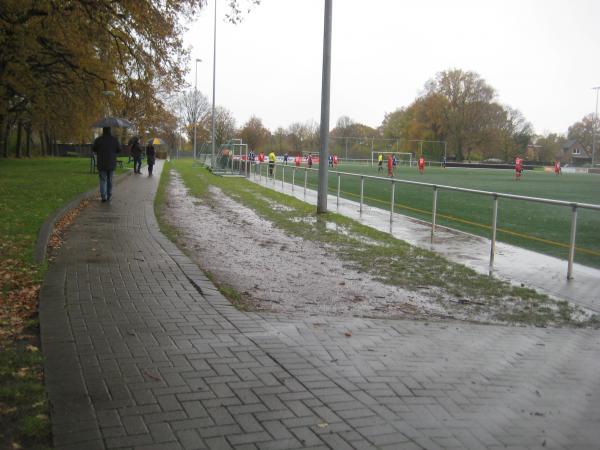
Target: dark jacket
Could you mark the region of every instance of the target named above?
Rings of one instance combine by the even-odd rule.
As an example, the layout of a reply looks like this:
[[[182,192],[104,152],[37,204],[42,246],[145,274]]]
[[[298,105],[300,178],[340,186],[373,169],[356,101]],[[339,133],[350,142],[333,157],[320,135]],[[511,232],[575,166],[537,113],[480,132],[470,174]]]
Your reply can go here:
[[[153,145],[149,144],[146,148],[146,152],[147,164],[150,165],[154,165],[155,163],[155,149]]]
[[[142,150],[139,144],[139,141],[135,140],[136,141],[133,141],[130,147],[130,153],[132,157],[136,158],[141,156],[142,152]]]
[[[116,167],[116,161],[117,155],[120,151],[120,144],[116,137],[112,136],[110,133],[110,128],[104,128],[102,135],[95,139],[92,149],[97,155],[97,164],[98,170],[108,170],[113,171]]]

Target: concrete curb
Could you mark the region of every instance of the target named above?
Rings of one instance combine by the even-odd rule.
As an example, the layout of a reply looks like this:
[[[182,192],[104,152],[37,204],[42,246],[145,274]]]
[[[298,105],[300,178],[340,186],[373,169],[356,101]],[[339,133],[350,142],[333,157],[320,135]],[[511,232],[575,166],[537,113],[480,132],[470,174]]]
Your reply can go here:
[[[74,208],[83,200],[94,196],[98,191],[98,187],[97,187],[78,195],[72,200],[57,209],[49,215],[40,228],[36,242],[33,256],[35,263],[42,264],[46,257],[48,243],[56,222],[60,218],[68,211]],[[126,177],[131,175],[133,173],[130,169],[127,173],[118,175],[114,180],[115,185],[121,183]]]

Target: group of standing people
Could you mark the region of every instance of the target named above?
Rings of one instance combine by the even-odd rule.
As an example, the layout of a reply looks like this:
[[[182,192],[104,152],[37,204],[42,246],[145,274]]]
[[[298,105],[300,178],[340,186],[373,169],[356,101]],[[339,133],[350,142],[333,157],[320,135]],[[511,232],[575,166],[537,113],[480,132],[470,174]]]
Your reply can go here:
[[[121,151],[121,146],[117,138],[111,134],[111,127],[104,127],[101,135],[95,139],[92,146],[92,150],[96,155],[96,161],[99,177],[99,189],[102,202],[110,201],[112,197],[112,185],[113,177],[117,162],[117,156]],[[134,137],[129,142],[129,150],[134,162],[134,173],[141,174],[142,156],[142,148],[140,145],[138,137]],[[155,163],[155,149],[150,141],[146,147],[146,156],[148,167],[148,173],[151,177]]]
[[[141,174],[142,159],[142,155],[143,151],[141,146],[139,142],[139,137],[133,137],[129,142],[129,151],[134,163],[134,174]],[[153,172],[153,167],[155,164],[155,149],[151,141],[146,147],[146,157],[148,168],[148,173],[151,177]]]
[[[336,168],[338,163],[338,158],[336,154],[332,154],[328,155],[328,164],[330,168]]]
[[[248,153],[248,157],[249,161],[256,161],[260,164],[268,162],[269,173],[270,177],[274,171],[277,156],[272,150],[266,157],[263,151],[257,154],[252,149]],[[337,155],[329,155],[329,166],[336,168],[339,161]],[[306,163],[308,168],[312,168],[314,159],[310,152],[306,158]],[[301,155],[297,154],[294,158],[294,163],[296,167],[300,167],[303,159]],[[283,164],[287,166],[291,159],[287,152],[283,157]]]

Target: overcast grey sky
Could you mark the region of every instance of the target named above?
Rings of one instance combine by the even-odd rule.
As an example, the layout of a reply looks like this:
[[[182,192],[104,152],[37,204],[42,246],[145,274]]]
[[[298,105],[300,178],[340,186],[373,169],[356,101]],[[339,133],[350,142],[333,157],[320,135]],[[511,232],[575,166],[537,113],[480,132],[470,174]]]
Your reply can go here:
[[[503,1],[445,0],[396,1],[392,0],[333,0],[331,127],[342,114],[375,128],[380,125],[386,113],[410,104],[421,92],[426,81],[442,70],[457,68],[478,72],[496,91],[500,102],[519,109],[534,126],[536,133],[566,132],[567,127],[595,109],[595,92],[590,88],[600,85],[600,0],[507,0]],[[263,0],[237,25],[225,23],[226,1],[218,0],[217,44],[217,78],[216,103],[231,110],[240,127],[252,115],[259,116],[267,128],[287,127],[292,122],[320,121],[320,105],[324,0]],[[184,42],[192,49],[192,66],[188,81],[194,85],[194,58],[201,58],[198,68],[198,88],[210,98],[212,94],[212,31],[214,0],[210,0],[199,21],[191,25]]]

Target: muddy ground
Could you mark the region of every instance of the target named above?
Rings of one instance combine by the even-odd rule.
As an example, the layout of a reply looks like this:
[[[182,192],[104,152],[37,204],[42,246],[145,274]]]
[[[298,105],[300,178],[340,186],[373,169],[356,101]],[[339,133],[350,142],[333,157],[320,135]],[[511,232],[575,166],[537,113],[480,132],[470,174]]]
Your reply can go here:
[[[374,280],[370,275],[347,266],[326,246],[289,235],[258,216],[254,211],[234,201],[212,186],[209,202],[190,196],[177,172],[172,172],[164,219],[180,231],[179,245],[184,246],[191,257],[203,270],[209,272],[218,284],[228,286],[240,293],[244,304],[253,310],[279,312],[302,312],[308,314],[316,314],[395,318],[438,318],[450,316],[474,320],[473,312],[449,310],[446,302],[440,302],[440,293],[426,289],[414,292]],[[489,316],[474,319],[489,320]]]

